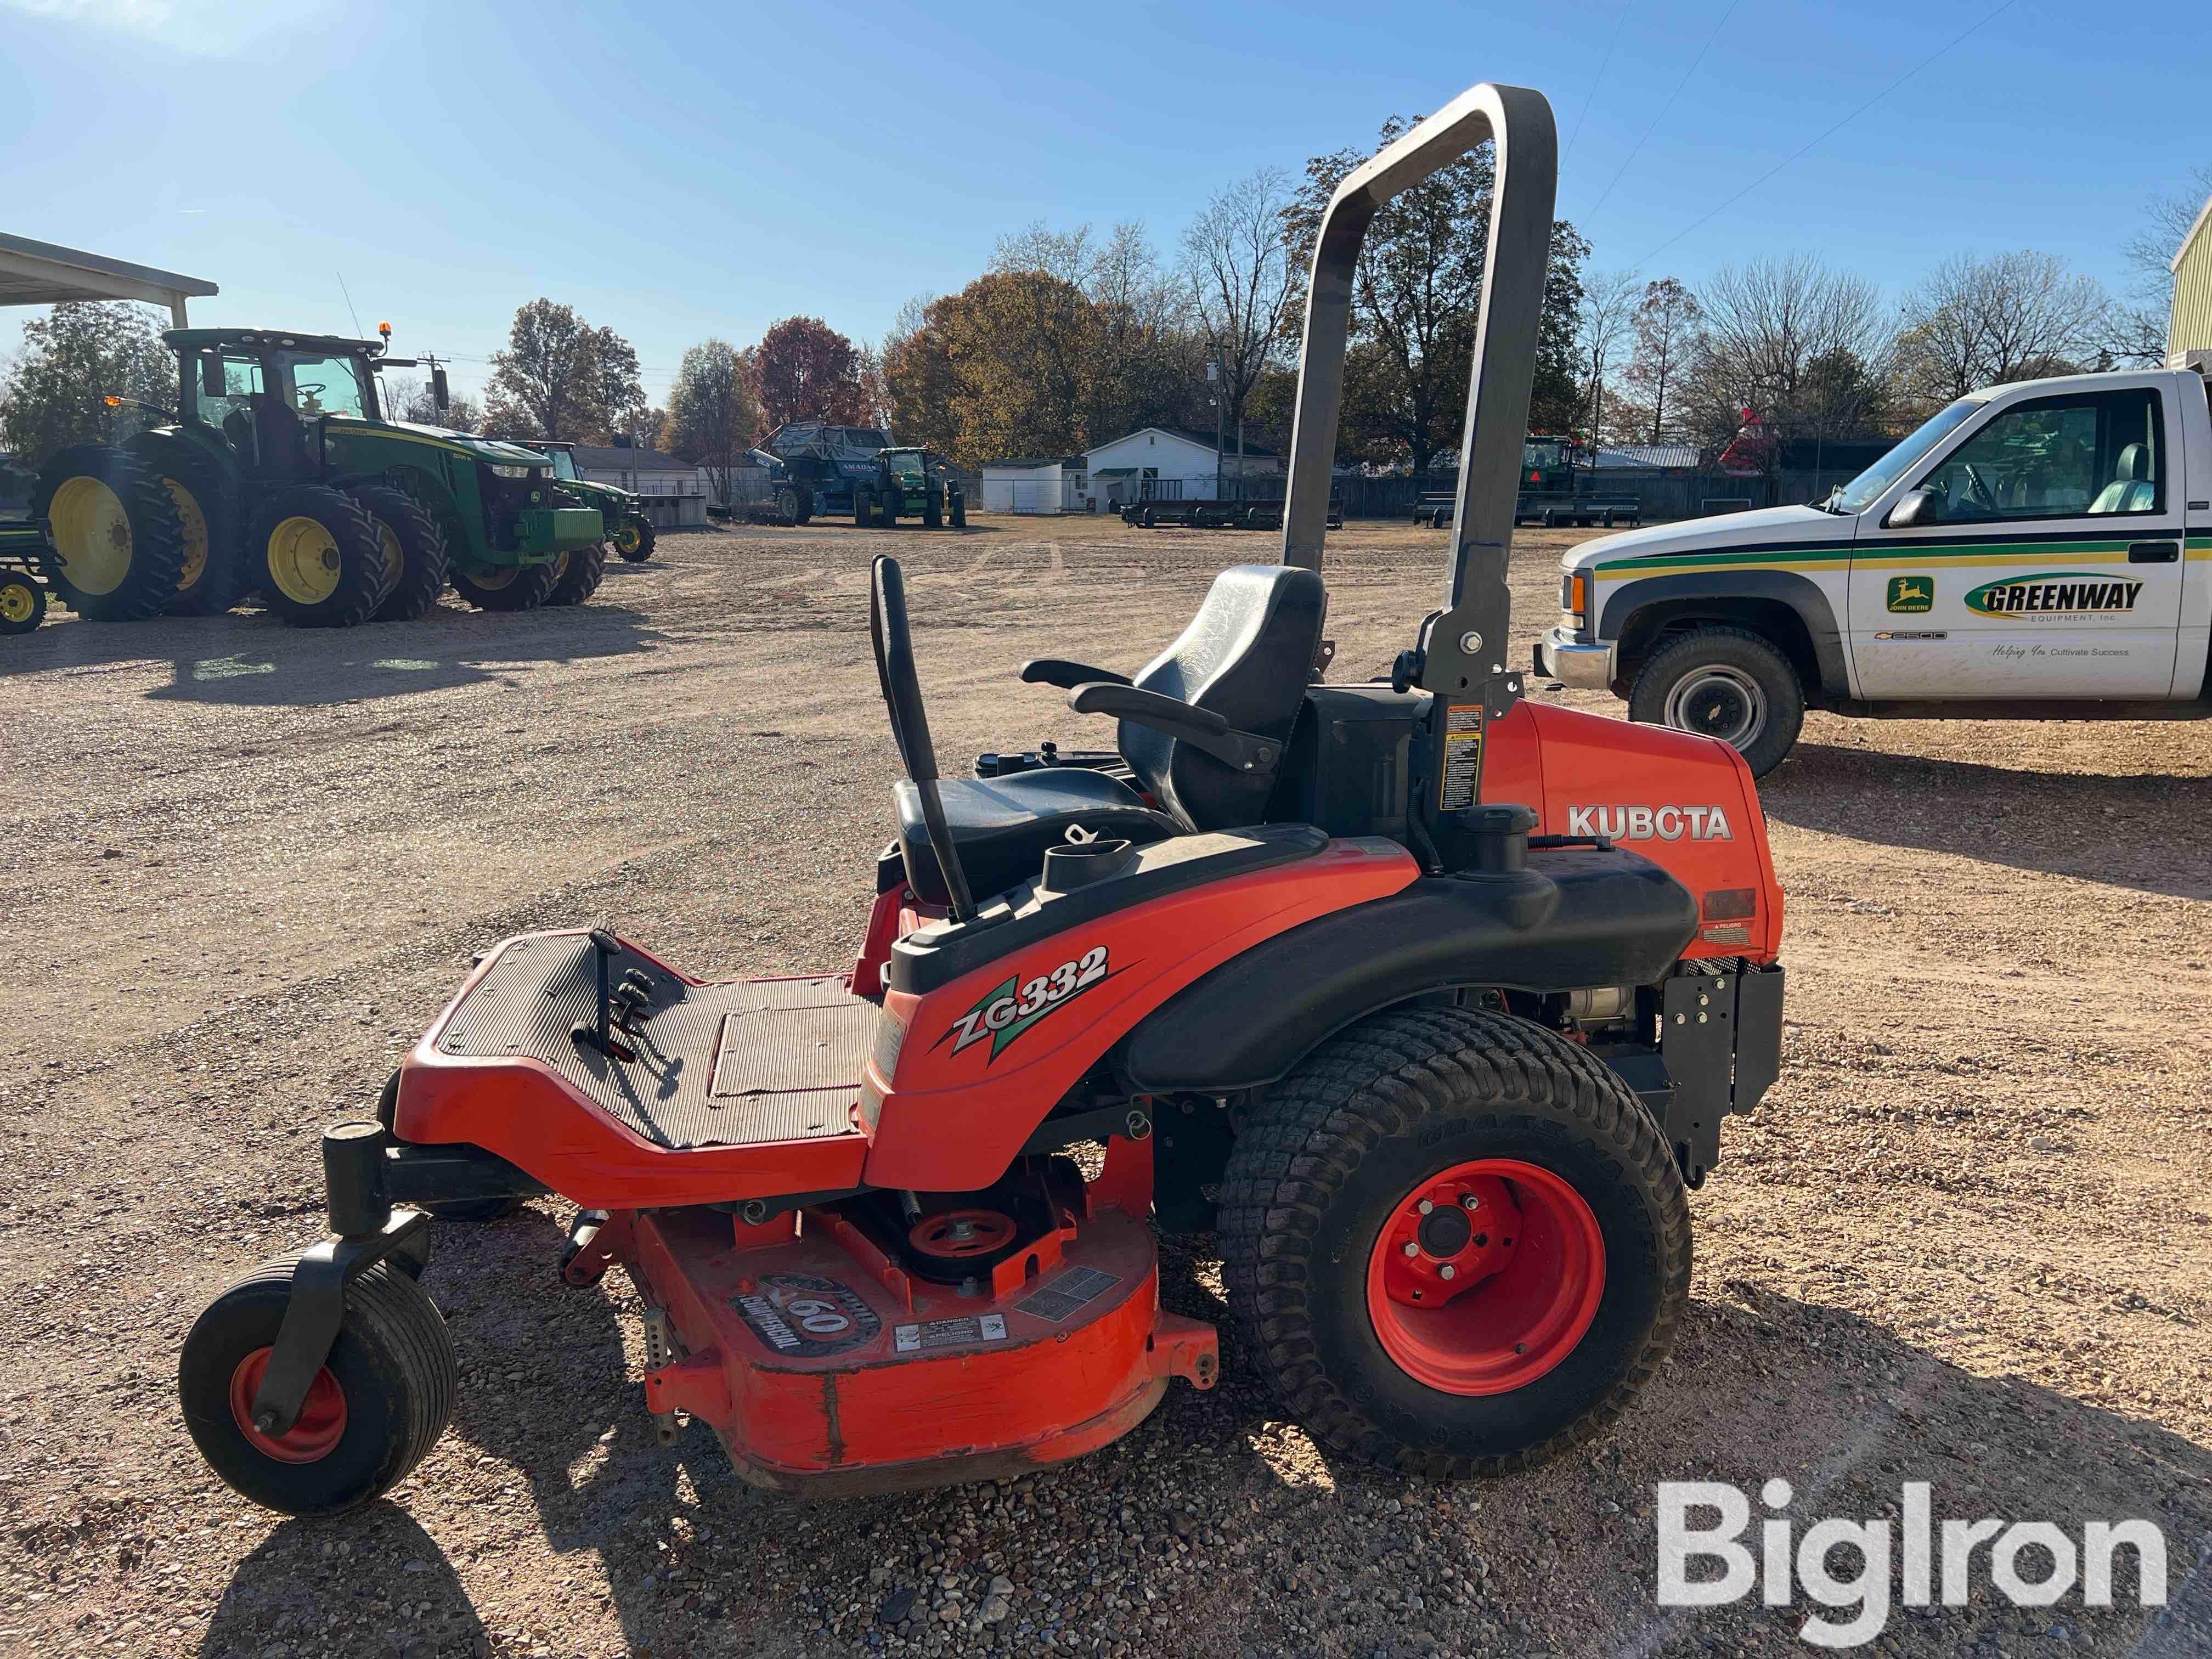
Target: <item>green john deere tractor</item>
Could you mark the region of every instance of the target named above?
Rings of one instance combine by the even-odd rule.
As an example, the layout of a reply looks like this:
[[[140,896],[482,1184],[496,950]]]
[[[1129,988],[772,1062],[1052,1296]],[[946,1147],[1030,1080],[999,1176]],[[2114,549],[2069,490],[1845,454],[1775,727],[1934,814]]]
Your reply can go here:
[[[921,447],[888,447],[875,453],[873,477],[854,481],[854,524],[865,527],[878,521],[889,528],[902,516],[918,518],[927,527],[938,528],[948,522],[955,528],[966,527],[964,489],[945,458]]]
[[[551,459],[559,492],[574,499],[574,504],[597,507],[602,514],[611,546],[627,562],[641,562],[651,557],[656,543],[656,531],[635,492],[583,478],[574,456],[575,444],[566,441],[534,441],[534,447],[545,452]]]
[[[507,611],[581,601],[598,586],[605,526],[597,508],[559,504],[550,457],[521,447],[383,416],[375,371],[416,364],[386,357],[387,324],[375,342],[260,329],[171,330],[163,337],[179,356],[179,408],[118,445],[83,444],[64,449],[43,467],[31,517],[45,520],[58,568],[54,584],[63,601],[92,619],[126,620],[159,613],[213,614],[256,590],[289,623],[311,627],[422,617],[449,583],[479,609]],[[433,367],[433,386],[444,406],[444,370]]]

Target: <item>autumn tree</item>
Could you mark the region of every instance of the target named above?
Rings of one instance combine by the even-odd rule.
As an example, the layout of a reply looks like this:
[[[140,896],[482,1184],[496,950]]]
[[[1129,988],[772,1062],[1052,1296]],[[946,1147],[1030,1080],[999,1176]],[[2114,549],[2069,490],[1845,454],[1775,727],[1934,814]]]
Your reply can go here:
[[[739,353],[726,341],[713,337],[685,350],[670,398],[667,422],[671,442],[676,453],[707,468],[717,501],[725,507],[732,504],[732,471],[745,459],[760,418]]]
[[[1623,378],[1631,396],[1637,399],[1644,412],[1646,427],[1637,434],[1643,441],[1656,446],[1673,435],[1678,426],[1670,397],[1683,370],[1684,361],[1693,344],[1701,311],[1694,295],[1678,279],[1671,276],[1647,283],[1632,314],[1634,349]]]
[[[0,383],[0,435],[7,448],[35,465],[69,443],[100,440],[113,432],[113,418],[102,399],[108,395],[173,410],[178,395],[175,356],[161,341],[156,314],[134,302],[64,302],[22,325],[22,349]],[[133,411],[130,425],[145,424],[143,411]]]
[[[1066,454],[1085,447],[1085,366],[1096,337],[1085,296],[1058,277],[1032,270],[988,273],[943,303],[943,347],[951,374],[951,417],[957,436],[954,453],[969,463],[1013,455]]]
[[[592,327],[570,307],[540,297],[517,309],[507,349],[494,354],[484,428],[491,436],[596,441],[629,429],[629,420],[645,406],[636,356],[628,342],[610,329]]]
[[[1296,258],[1285,218],[1293,204],[1287,173],[1281,168],[1262,167],[1218,191],[1186,229],[1182,240],[1181,269],[1194,319],[1205,333],[1208,356],[1219,365],[1217,394],[1225,401],[1227,419],[1236,434],[1241,477],[1244,420],[1253,390],[1279,352],[1283,325],[1296,283]]]
[[[968,450],[956,423],[952,403],[957,383],[948,346],[951,297],[921,296],[905,303],[880,351],[884,397],[890,416],[890,429],[902,442],[926,446],[970,463],[978,459]]]
[[[793,420],[818,419],[839,424],[872,425],[875,416],[862,380],[863,357],[852,341],[818,319],[801,316],[785,319],[772,325],[746,356],[751,393],[758,406],[763,434]]]

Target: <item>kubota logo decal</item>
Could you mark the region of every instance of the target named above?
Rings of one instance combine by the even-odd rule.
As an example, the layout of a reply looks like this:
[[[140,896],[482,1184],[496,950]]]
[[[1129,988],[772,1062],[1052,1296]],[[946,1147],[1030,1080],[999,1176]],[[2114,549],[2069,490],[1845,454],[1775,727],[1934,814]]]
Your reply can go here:
[[[971,1009],[957,1019],[933,1048],[951,1038],[953,1055],[988,1036],[993,1041],[987,1065],[1041,1019],[1093,986],[1111,976],[1107,946],[1099,945],[1024,982],[1017,974],[983,994]]]
[[[1723,809],[1717,805],[1570,806],[1567,833],[1571,836],[1605,836],[1617,842],[1657,839],[1670,842],[1687,838],[1693,841],[1733,840],[1732,830]]]
[[[2045,615],[2065,616],[2132,612],[2142,582],[2076,572],[2041,574],[1999,580],[1972,589],[1964,598],[1967,609],[1984,616]]]

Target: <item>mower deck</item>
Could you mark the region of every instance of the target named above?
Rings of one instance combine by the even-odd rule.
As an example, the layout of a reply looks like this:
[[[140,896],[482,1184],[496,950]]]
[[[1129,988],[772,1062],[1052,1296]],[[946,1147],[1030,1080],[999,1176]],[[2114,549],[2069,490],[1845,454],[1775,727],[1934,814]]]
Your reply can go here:
[[[681,1410],[710,1423],[745,1480],[767,1488],[826,1498],[997,1477],[1079,1455],[1116,1438],[1152,1412],[1174,1375],[1210,1389],[1218,1371],[1213,1327],[1159,1310],[1155,1249],[1146,1224],[1114,1208],[1095,1209],[960,1285],[933,1284],[903,1272],[860,1226],[823,1211],[805,1211],[753,1228],[708,1210],[640,1211],[617,1219],[606,1248],[625,1260],[644,1299],[665,1311],[675,1353],[647,1373],[647,1404],[656,1414]]]
[[[634,947],[624,947],[609,961],[610,983],[641,973],[655,988],[629,1029],[612,1035],[635,1059],[603,1054],[571,1034],[595,1023],[598,1002],[596,953],[585,933],[524,935],[501,946],[425,1042],[442,1059],[533,1059],[549,1066],[633,1132],[665,1150],[744,1146],[856,1134],[852,1116],[878,1011],[850,993],[842,975],[697,984]]]

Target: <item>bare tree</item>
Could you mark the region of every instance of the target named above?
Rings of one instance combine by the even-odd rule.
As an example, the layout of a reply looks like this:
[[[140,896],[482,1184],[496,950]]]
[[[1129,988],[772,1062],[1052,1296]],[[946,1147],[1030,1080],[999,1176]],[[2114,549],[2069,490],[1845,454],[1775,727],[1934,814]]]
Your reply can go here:
[[[2189,185],[2181,191],[2154,197],[2143,206],[2141,232],[2124,245],[2124,255],[2134,277],[2127,301],[2114,307],[2105,349],[2118,364],[2160,366],[2164,361],[2172,287],[2172,261],[2212,191],[2212,163],[2192,167]]]
[[[2072,371],[2095,360],[2110,329],[2111,297],[2094,278],[2070,272],[2064,260],[2054,255],[2024,249],[1978,259],[1963,254],[1943,261],[1906,301],[1898,349],[1901,385],[1908,396],[1924,407],[1941,407],[1978,386]]]
[[[1283,215],[1291,200],[1286,171],[1264,167],[1218,192],[1183,234],[1182,272],[1196,319],[1202,324],[1220,369],[1219,392],[1237,430],[1238,477],[1242,475],[1246,404],[1273,358],[1294,278]]]
[[[1724,445],[1749,418],[1758,418],[1778,431],[1798,419],[1808,396],[1834,379],[1834,366],[1846,361],[1887,368],[1892,336],[1875,287],[1863,277],[1832,270],[1814,254],[1763,258],[1718,272],[1696,297],[1704,319],[1681,386],[1685,419],[1702,441]]]
[[[1600,441],[1605,392],[1604,377],[1609,360],[1616,355],[1631,327],[1638,292],[1632,271],[1593,273],[1584,279],[1577,318],[1577,343],[1584,386],[1586,423],[1593,446]]]
[[[1636,336],[1636,349],[1624,378],[1633,392],[1640,396],[1648,410],[1648,442],[1656,446],[1675,429],[1669,422],[1669,393],[1684,369],[1684,361],[1694,345],[1702,311],[1694,295],[1677,278],[1670,276],[1648,283],[1631,319]]]

